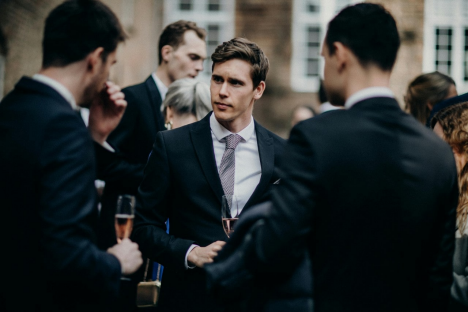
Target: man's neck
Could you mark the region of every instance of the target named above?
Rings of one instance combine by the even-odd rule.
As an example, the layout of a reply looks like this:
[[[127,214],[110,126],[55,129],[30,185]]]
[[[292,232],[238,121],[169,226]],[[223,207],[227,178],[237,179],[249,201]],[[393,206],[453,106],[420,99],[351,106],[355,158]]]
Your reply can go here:
[[[345,89],[345,100],[349,98],[352,95],[364,89],[374,87],[384,87],[389,88],[390,83],[390,79],[391,71],[384,71],[374,66],[372,66],[365,69],[361,68],[350,73],[349,72],[349,77],[348,82],[344,89]]]
[[[42,68],[39,72],[39,74],[46,76],[56,81],[64,86],[73,96],[76,102],[80,103],[83,96],[84,89],[85,84],[83,80],[83,74],[81,68],[75,64],[73,64],[63,67],[54,67]]]
[[[173,82],[170,78],[167,71],[166,66],[165,64],[161,64],[156,71],[156,75],[166,87],[170,87],[168,86]]]

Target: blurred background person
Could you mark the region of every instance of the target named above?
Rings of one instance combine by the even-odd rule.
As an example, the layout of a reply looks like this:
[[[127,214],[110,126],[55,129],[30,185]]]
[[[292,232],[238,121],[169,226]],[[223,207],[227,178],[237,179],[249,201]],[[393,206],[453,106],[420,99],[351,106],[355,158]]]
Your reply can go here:
[[[177,128],[194,122],[200,120],[208,114],[212,110],[210,96],[209,86],[205,83],[189,78],[185,78],[176,81],[170,85],[161,109],[165,118],[165,126],[168,130]]]
[[[467,224],[468,218],[468,167],[467,163],[468,159],[468,102],[463,102],[449,107],[437,113],[431,121],[431,125],[435,133],[449,144],[452,148],[455,159],[458,174],[459,192],[459,200],[456,213],[457,217],[457,229],[455,235],[455,252],[453,261],[454,281],[451,290],[451,303],[450,312],[468,310],[468,228]]]
[[[405,103],[405,110],[418,120],[421,123],[425,125],[427,120],[430,115],[431,111],[436,104],[448,98],[457,96],[457,92],[455,82],[451,77],[436,71],[431,73],[424,74],[417,76],[414,80],[409,83],[404,99]]]
[[[312,107],[311,107],[307,105],[301,105],[294,108],[294,109],[292,113],[291,122],[291,126],[293,127],[298,123],[301,121],[314,117],[316,115]]]
[[[121,90],[125,95],[128,105],[120,123],[114,131],[109,135],[108,142],[122,157],[121,161],[114,163],[109,159],[111,152],[96,144],[96,153],[98,164],[98,178],[106,182],[102,198],[102,206],[99,227],[99,247],[107,248],[116,242],[114,226],[114,218],[117,196],[121,194],[136,195],[138,187],[143,177],[143,171],[153,144],[159,131],[166,130],[165,123],[161,110],[169,85],[178,79],[185,78],[195,78],[203,68],[203,62],[206,56],[205,30],[193,22],[181,20],[166,26],[160,36],[158,45],[159,67],[142,83]]]

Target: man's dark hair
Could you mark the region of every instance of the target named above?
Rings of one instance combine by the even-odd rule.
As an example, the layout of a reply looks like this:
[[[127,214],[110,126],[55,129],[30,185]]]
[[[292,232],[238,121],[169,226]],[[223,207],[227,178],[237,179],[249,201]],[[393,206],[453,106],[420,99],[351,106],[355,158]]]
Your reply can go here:
[[[217,47],[211,57],[213,62],[212,69],[213,70],[216,63],[222,63],[232,59],[240,59],[249,62],[251,65],[251,76],[253,83],[253,87],[256,88],[261,81],[265,81],[269,68],[269,62],[263,51],[254,43],[244,38],[235,38],[223,43]]]
[[[96,0],[70,0],[64,2],[53,10],[46,19],[43,43],[43,60],[42,65],[44,69],[51,66],[62,67],[85,58],[91,52],[100,47],[104,48],[103,58],[104,62],[108,54],[116,50],[118,43],[124,41],[126,36],[118,19],[112,11],[104,4]]]
[[[395,20],[389,12],[382,6],[378,4],[366,3],[361,3],[344,8],[335,18],[329,22],[327,34],[325,39],[330,55],[334,55],[335,49],[332,43],[339,42],[350,49],[359,60],[362,66],[366,66],[372,64],[376,65],[385,71],[390,71],[394,65],[400,44],[400,40]]]
[[[163,63],[162,62],[162,56],[161,49],[166,45],[172,46],[175,51],[184,42],[184,36],[185,32],[193,30],[200,39],[205,40],[206,35],[206,31],[202,28],[198,27],[196,23],[194,22],[184,20],[180,20],[166,26],[160,36],[158,48],[159,48],[158,54],[159,60],[159,64]]]

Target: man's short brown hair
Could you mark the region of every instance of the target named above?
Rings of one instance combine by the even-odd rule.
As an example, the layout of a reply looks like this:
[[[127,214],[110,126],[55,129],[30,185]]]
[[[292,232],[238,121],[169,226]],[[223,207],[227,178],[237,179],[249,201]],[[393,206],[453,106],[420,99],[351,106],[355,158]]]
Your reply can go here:
[[[158,50],[159,64],[163,63],[162,62],[162,55],[161,51],[163,46],[167,45],[171,46],[175,50],[182,44],[184,43],[184,35],[186,31],[193,30],[197,35],[200,39],[205,40],[206,35],[206,31],[202,28],[198,27],[196,23],[194,22],[183,20],[178,21],[170,24],[165,27],[159,39],[159,52]]]
[[[213,62],[212,69],[213,70],[216,63],[222,63],[232,59],[240,59],[249,62],[251,65],[251,76],[254,88],[258,86],[261,81],[265,81],[269,68],[269,62],[263,51],[255,43],[243,38],[235,38],[223,43],[217,47],[211,58]]]

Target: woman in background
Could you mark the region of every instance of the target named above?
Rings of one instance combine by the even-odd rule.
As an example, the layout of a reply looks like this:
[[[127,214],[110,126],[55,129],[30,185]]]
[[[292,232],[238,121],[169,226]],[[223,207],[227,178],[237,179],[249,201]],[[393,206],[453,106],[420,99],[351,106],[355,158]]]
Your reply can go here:
[[[423,74],[416,77],[408,86],[407,91],[404,97],[405,103],[405,110],[418,120],[420,122],[425,125],[427,120],[434,105],[448,98],[456,96],[457,92],[454,80],[448,76],[438,72],[433,72],[431,73]]]
[[[431,122],[431,126],[436,134],[447,142],[452,148],[454,155],[458,174],[459,194],[459,200],[456,213],[457,219],[457,227],[455,235],[455,250],[453,262],[454,278],[454,282],[451,289],[451,307],[449,311],[468,311],[468,206],[468,106],[468,102],[464,102],[446,108],[435,115]]]
[[[173,129],[192,123],[201,119],[207,115],[212,110],[210,98],[210,91],[208,85],[191,78],[178,79],[170,85],[162,106],[162,110],[166,123],[166,129]]]

